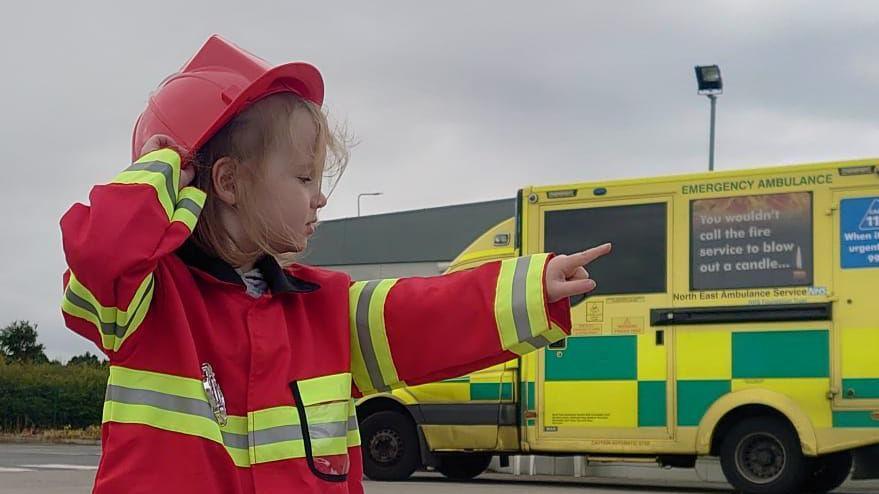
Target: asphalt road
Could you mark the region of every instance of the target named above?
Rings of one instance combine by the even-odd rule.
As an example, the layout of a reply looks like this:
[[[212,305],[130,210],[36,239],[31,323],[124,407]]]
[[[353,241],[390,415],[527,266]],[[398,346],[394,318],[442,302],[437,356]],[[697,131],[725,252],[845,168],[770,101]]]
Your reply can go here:
[[[537,490],[551,494],[644,494],[653,493],[676,494],[700,494],[731,493],[730,489],[722,483],[673,480],[665,482],[649,481],[627,478],[518,477],[500,474],[487,474],[471,482],[461,483],[448,481],[433,473],[420,473],[407,482],[389,483],[364,482],[366,493],[400,494],[415,492],[422,494],[444,493],[467,494],[507,494],[530,493]],[[93,446],[1,443],[0,448],[0,494],[84,494],[90,492],[100,455],[99,447]],[[879,481],[863,482],[849,482],[836,492],[851,494],[879,493]]]

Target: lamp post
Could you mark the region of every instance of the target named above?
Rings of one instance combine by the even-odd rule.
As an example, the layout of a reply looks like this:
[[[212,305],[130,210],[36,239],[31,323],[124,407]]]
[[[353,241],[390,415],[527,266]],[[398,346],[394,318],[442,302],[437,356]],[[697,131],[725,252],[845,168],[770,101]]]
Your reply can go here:
[[[357,216],[359,217],[361,214],[361,198],[364,196],[376,196],[383,195],[383,193],[381,192],[371,192],[369,193],[362,193],[358,194],[357,199]]]
[[[723,84],[720,70],[718,65],[709,65],[707,66],[696,66],[695,69],[698,87],[698,94],[707,96],[710,101],[710,134],[709,157],[709,171],[714,171],[715,128],[716,104],[717,96],[723,93]]]

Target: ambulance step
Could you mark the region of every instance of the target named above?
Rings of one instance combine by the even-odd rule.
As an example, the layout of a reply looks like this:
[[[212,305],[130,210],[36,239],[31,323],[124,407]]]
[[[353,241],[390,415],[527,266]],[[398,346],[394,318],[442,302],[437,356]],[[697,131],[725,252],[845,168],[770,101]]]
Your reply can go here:
[[[654,464],[658,463],[658,457],[626,456],[608,456],[588,455],[585,456],[587,463],[626,463],[649,464]]]

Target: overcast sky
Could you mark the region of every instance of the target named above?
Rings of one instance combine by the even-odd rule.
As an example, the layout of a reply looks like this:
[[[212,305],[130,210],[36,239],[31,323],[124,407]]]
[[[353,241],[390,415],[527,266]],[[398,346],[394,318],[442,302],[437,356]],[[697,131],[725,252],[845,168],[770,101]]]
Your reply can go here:
[[[632,1],[551,1],[315,2],[216,1],[84,2],[16,2],[0,16],[0,142],[4,161],[0,192],[3,274],[0,284],[0,327],[19,318],[35,321],[50,357],[64,359],[94,347],[65,329],[58,307],[64,263],[57,220],[72,203],[86,200],[90,185],[112,178],[128,162],[131,129],[151,90],[168,74],[177,70],[213,32],[221,34],[273,63],[304,59],[318,65],[326,80],[326,106],[337,121],[346,121],[359,140],[347,172],[323,213],[322,220],[356,215],[356,193],[382,191],[384,196],[363,199],[364,215],[510,197],[523,185],[693,172],[707,168],[708,100],[696,94],[693,65],[719,63],[726,88],[718,103],[717,169],[877,156],[879,140],[879,2],[699,1],[686,2]]]

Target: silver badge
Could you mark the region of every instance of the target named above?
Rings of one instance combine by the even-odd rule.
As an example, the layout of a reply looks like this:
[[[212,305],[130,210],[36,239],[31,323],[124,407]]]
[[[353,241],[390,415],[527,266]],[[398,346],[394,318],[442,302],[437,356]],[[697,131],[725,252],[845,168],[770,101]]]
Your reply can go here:
[[[221,426],[225,426],[227,422],[227,415],[226,411],[225,400],[210,363],[203,363],[201,368],[203,373],[203,387],[209,403],[217,422]]]

